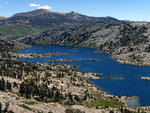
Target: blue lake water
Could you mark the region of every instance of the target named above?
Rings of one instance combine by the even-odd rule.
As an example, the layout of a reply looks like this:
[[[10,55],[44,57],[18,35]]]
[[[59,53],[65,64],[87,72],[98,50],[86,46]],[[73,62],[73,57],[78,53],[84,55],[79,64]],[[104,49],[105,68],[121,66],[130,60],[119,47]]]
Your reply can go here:
[[[69,46],[49,45],[33,45],[32,48],[25,49],[21,50],[19,50],[19,53],[65,53],[69,53],[68,55],[62,56],[55,56],[48,58],[38,58],[28,59],[29,61],[27,62],[33,62],[37,63],[42,62],[48,62],[49,59],[81,59],[80,61],[76,62],[64,63],[67,64],[79,65],[78,71],[83,72],[89,72],[104,73],[103,78],[104,79],[99,80],[95,80],[91,81],[91,82],[102,90],[114,95],[123,96],[129,95],[130,96],[138,96],[139,98],[140,104],[141,106],[150,105],[150,81],[145,81],[140,79],[140,77],[145,76],[150,77],[150,67],[146,66],[137,66],[125,64],[121,64],[117,62],[110,58],[110,55],[103,53],[96,53],[96,49],[84,48],[73,48]],[[124,78],[123,80],[119,80],[109,79],[108,75],[114,75],[114,76],[118,78],[119,77]],[[98,61],[89,61],[85,59],[95,59],[95,58],[100,60]],[[27,59],[25,58],[21,58],[20,61],[26,61]]]

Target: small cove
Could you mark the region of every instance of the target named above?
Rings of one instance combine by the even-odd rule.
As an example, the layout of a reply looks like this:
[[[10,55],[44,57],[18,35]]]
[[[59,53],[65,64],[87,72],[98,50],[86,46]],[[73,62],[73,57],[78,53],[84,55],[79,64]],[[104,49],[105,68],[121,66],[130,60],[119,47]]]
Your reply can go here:
[[[150,67],[146,66],[137,66],[125,64],[121,64],[117,62],[110,58],[110,55],[103,53],[95,53],[96,49],[84,48],[73,48],[69,46],[49,45],[33,45],[32,47],[27,49],[19,50],[19,53],[25,53],[23,54],[30,53],[38,53],[42,54],[51,53],[69,53],[68,55],[56,56],[51,57],[47,58],[34,58],[30,59],[25,58],[21,58],[20,61],[26,62],[27,59],[29,63],[30,62],[34,62],[36,63],[45,62],[49,62],[50,59],[81,59],[81,60],[74,62],[58,62],[60,63],[76,65],[79,65],[78,71],[82,72],[86,72],[105,73],[102,76],[103,79],[97,80],[92,80],[91,82],[99,88],[104,91],[105,91],[110,94],[121,96],[127,96],[125,95],[134,96],[138,96],[139,101],[133,101],[135,102],[139,102],[134,104],[143,106],[150,105],[150,96],[149,98],[150,92],[150,81],[145,81],[140,79],[140,77],[145,76],[146,76],[150,77]],[[116,78],[125,78],[122,80],[118,80],[110,79],[107,75],[112,75]],[[90,61],[86,59],[100,59],[97,61]]]

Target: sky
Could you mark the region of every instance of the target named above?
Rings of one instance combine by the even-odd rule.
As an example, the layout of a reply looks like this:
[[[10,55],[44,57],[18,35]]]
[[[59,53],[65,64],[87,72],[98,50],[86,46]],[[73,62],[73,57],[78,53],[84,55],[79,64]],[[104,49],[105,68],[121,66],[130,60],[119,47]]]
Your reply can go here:
[[[37,9],[47,9],[51,11],[56,12],[66,13],[72,11],[74,11],[85,15],[99,17],[109,16],[114,17],[121,20],[143,21],[150,21],[150,0],[0,0],[0,16],[10,17],[11,16],[16,13],[26,12],[29,11]]]

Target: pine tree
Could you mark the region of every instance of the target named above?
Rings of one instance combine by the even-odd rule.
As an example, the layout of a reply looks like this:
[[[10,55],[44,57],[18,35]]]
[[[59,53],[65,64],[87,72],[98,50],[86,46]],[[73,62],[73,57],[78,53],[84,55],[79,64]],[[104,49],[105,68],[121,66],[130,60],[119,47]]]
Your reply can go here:
[[[7,101],[5,104],[5,111],[7,112],[9,107],[9,103]]]
[[[71,93],[69,93],[69,98],[72,102],[73,100]]]
[[[11,82],[10,84],[7,80],[6,86],[9,91],[11,90]]]
[[[3,77],[2,76],[2,81],[1,79],[2,85],[1,83],[2,87],[2,90],[5,91],[5,81]]]
[[[74,98],[75,100],[80,102],[81,101],[79,97],[78,97],[76,94]]]
[[[14,80],[13,87],[17,87],[17,84]]]

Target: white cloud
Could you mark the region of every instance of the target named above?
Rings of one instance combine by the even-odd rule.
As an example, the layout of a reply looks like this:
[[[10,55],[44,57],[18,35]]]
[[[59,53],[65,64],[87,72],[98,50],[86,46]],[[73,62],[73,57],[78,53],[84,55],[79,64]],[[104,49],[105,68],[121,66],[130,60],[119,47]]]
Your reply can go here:
[[[36,4],[32,3],[28,5],[31,7],[38,7],[38,9],[53,9],[49,6],[47,5],[41,6],[40,4]]]
[[[31,7],[40,7],[40,5],[38,4],[34,4],[32,3],[28,5]]]
[[[45,5],[46,6],[41,6],[37,8],[39,9],[53,9],[49,6]]]

